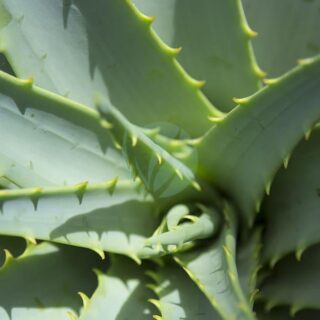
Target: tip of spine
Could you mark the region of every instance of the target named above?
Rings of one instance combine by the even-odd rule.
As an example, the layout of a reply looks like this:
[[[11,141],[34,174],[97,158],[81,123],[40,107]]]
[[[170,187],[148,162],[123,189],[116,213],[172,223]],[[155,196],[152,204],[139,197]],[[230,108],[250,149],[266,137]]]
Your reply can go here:
[[[232,100],[234,100],[232,101],[239,105],[243,105],[247,104],[250,100],[249,97],[241,98],[234,97]]]
[[[31,76],[26,79],[21,79],[21,82],[23,86],[28,87],[32,87],[34,82],[34,80],[32,76]]]
[[[217,123],[221,123],[223,121],[224,117],[220,117],[210,116],[208,118],[210,122]]]
[[[272,181],[269,181],[266,185],[265,189],[266,195],[268,195],[269,197],[270,194]]]
[[[148,303],[149,302],[155,306],[155,308],[156,306],[159,311],[160,309],[160,301],[156,299],[148,299]]]
[[[279,82],[279,79],[277,78],[273,78],[267,79],[269,78],[265,78],[262,80],[265,85],[271,85],[275,84]]]
[[[168,54],[175,57],[181,52],[182,48],[183,47],[179,47],[175,48],[169,46],[164,43],[162,43],[162,45],[164,48],[167,54]]]
[[[308,129],[310,130],[306,130],[304,134],[304,137],[306,141],[309,140],[312,132],[312,129]]]
[[[297,261],[301,261],[302,256],[305,250],[305,247],[300,246],[302,247],[297,248],[295,252],[295,256],[297,260]]]
[[[87,308],[90,302],[90,300],[88,296],[84,293],[80,291],[78,293],[79,297],[80,296],[83,303],[83,307],[86,308]]]
[[[157,315],[153,315],[153,319],[156,320],[163,320],[163,318],[161,316]]]
[[[304,309],[300,306],[296,305],[292,305],[290,308],[289,313],[291,317],[295,317],[296,313],[302,309]]]
[[[100,120],[100,124],[103,128],[108,129],[112,129],[114,127],[113,124],[105,119],[101,119],[103,120]]]
[[[267,75],[267,73],[260,69],[258,65],[256,63],[253,68],[254,68],[254,71],[257,76],[259,77],[257,78],[264,79]]]
[[[245,28],[245,32],[247,36],[251,39],[252,39],[258,36],[258,33],[255,31],[251,29],[249,25],[246,25]]]
[[[297,60],[297,64],[303,66],[311,64],[314,60],[314,58],[306,58],[302,59],[299,59]]]
[[[77,316],[73,313],[73,312],[69,311],[67,312],[67,316],[68,316],[70,320],[78,320]]]
[[[92,250],[98,254],[101,258],[103,261],[105,258],[105,254],[103,250],[99,248],[92,248]]]

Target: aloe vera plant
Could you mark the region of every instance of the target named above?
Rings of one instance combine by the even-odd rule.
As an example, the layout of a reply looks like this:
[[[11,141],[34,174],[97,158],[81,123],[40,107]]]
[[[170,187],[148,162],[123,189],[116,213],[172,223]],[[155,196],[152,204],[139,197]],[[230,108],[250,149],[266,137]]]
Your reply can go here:
[[[0,320],[65,320],[186,319],[215,320],[292,319],[311,320],[320,318],[320,232],[319,214],[320,179],[318,167],[320,159],[320,132],[317,124],[320,118],[320,0],[90,0],[0,0]]]

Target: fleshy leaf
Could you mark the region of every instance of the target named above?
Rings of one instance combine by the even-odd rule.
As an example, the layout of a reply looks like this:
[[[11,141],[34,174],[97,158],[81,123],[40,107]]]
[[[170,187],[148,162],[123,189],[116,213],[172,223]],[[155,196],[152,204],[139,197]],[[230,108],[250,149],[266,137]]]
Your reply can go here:
[[[286,160],[302,137],[310,131],[312,127],[320,118],[320,110],[319,106],[320,96],[320,57],[307,60],[277,81],[250,97],[240,100],[240,104],[212,129],[208,133],[199,145],[199,174],[209,179],[212,183],[225,192],[238,204],[246,221],[252,225],[254,218],[254,213],[259,211],[264,192],[269,190],[271,181],[282,163]]]
[[[0,270],[0,319],[5,320],[70,320],[68,313],[79,314],[81,307],[81,301],[77,295],[79,291],[84,292],[90,296],[96,287],[96,280],[92,268],[100,266],[101,262],[98,256],[91,252],[86,251],[82,249],[63,246],[57,246],[46,242],[36,246],[29,246],[22,256],[7,263]]]
[[[293,316],[290,315],[290,311],[288,307],[277,307],[269,311],[265,310],[263,305],[259,305],[256,309],[257,317],[258,320],[318,320],[320,316],[320,311],[316,310],[305,310],[299,311]]]
[[[192,279],[206,296],[212,305],[222,318],[227,320],[236,319],[254,319],[253,313],[245,296],[241,289],[236,267],[235,258],[236,241],[235,237],[236,229],[236,224],[234,214],[230,207],[226,206],[224,212],[225,218],[224,227],[218,238],[205,246],[197,248],[186,252],[176,254],[176,260],[185,270]]]
[[[159,298],[157,305],[161,314],[162,320],[174,320],[178,319],[191,320],[197,319],[198,320],[219,320],[221,319],[205,296],[183,270],[173,263],[168,263],[161,267],[159,267],[154,273],[153,271],[148,273],[150,276],[156,283],[150,286]]]
[[[253,47],[258,61],[263,70],[267,72],[268,77],[276,77],[289,70],[294,67],[298,59],[307,58],[316,55],[320,53],[320,38],[318,30],[320,29],[320,21],[319,16],[320,4],[320,0],[268,0],[264,1],[252,0],[242,0],[247,18],[250,24],[258,34],[253,41]]]
[[[320,309],[319,295],[320,279],[320,246],[316,245],[306,251],[301,258],[301,261],[297,261],[294,255],[290,255],[279,262],[274,268],[270,276],[266,278],[261,286],[260,295],[266,301],[267,306],[288,305],[291,309],[291,313],[294,313],[301,309],[312,308]]]
[[[70,185],[84,181],[95,182],[103,181],[117,176],[125,178],[130,177],[127,167],[121,156],[115,149],[108,129],[102,126],[103,122],[98,112],[36,87],[32,85],[32,80],[19,80],[0,71],[0,174],[17,185],[23,187],[62,185]]]
[[[238,273],[240,283],[242,290],[251,304],[253,304],[255,297],[257,293],[257,274],[260,267],[260,260],[261,238],[261,230],[257,229],[252,232],[245,241],[240,244],[237,249],[236,262]]]
[[[5,261],[6,252],[4,250],[9,251],[12,256],[16,257],[23,253],[26,247],[26,243],[25,239],[17,237],[15,237],[0,235],[0,267],[2,266]]]
[[[121,147],[124,155],[133,172],[132,174],[134,177],[138,176],[142,181],[146,189],[150,193],[156,198],[166,198],[177,194],[188,188],[192,187],[200,192],[200,186],[197,181],[194,173],[184,162],[180,161],[159,145],[155,143],[153,139],[148,136],[141,128],[134,125],[113,106],[97,98],[97,106],[103,115],[112,125],[111,132],[118,143]]]
[[[144,240],[152,235],[158,224],[158,209],[154,204],[150,196],[146,195],[139,182],[134,183],[114,180],[106,183],[42,189],[37,188],[32,189],[0,190],[1,211],[0,216],[0,233],[9,235],[13,235],[53,241],[92,249],[103,256],[103,250],[127,255],[139,261],[139,256],[143,255]]]
[[[55,0],[31,0],[27,3],[23,0],[0,0],[11,19],[0,31],[0,38],[2,49],[18,76],[24,78],[32,76],[36,84],[89,106],[94,106],[94,93],[99,92],[126,115],[130,121],[138,125],[148,125],[157,121],[173,123],[183,128],[193,136],[199,136],[211,126],[207,116],[221,114],[209,102],[199,90],[201,84],[187,75],[175,59],[176,51],[162,43],[151,29],[152,19],[143,15],[132,5],[131,1],[106,0],[75,0],[71,1]]]
[[[146,286],[147,282],[147,278],[144,274],[144,268],[138,265],[124,257],[116,256],[112,256],[110,269],[106,273],[98,272],[98,287],[91,298],[86,304],[80,315],[80,320],[100,320],[105,317],[109,320],[118,319],[147,320],[152,319],[152,315],[157,311],[148,300],[154,298],[152,291]]]
[[[134,0],[134,2],[143,13],[156,18],[153,27],[160,37],[169,45],[173,47],[182,47],[182,50],[177,57],[178,61],[197,79],[205,80],[203,91],[212,102],[221,109],[227,111],[234,105],[232,98],[251,94],[257,90],[259,79],[262,75],[255,64],[249,41],[255,34],[248,26],[244,17],[240,1],[230,0],[204,0],[200,1],[188,0],[181,1],[177,0]]]
[[[320,159],[320,130],[316,128],[308,141],[302,141],[295,150],[291,158],[287,169],[281,169],[273,182],[270,196],[265,199],[263,207],[266,228],[264,237],[263,258],[269,261],[273,264],[282,257],[287,254],[296,251],[298,258],[305,249],[312,245],[320,242],[319,226],[320,216],[320,173],[319,169]]]

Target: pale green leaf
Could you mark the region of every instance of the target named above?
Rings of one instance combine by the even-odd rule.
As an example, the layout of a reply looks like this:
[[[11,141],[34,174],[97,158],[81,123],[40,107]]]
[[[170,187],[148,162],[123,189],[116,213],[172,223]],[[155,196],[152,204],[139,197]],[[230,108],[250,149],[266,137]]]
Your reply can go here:
[[[239,206],[246,221],[252,224],[254,217],[254,212],[260,211],[260,204],[265,192],[269,192],[271,182],[275,174],[283,162],[285,163],[295,147],[304,134],[308,134],[313,126],[320,118],[320,57],[303,61],[303,64],[249,98],[240,100],[240,105],[232,111],[207,134],[199,145],[200,160],[199,173],[229,195]]]
[[[183,270],[173,263],[168,263],[162,267],[160,267],[154,272],[149,272],[150,276],[156,283],[151,286],[157,295],[159,300],[155,303],[159,309],[163,320],[175,320],[179,319],[190,320],[217,320],[221,319],[205,296]]]
[[[236,222],[230,207],[226,207],[224,211],[225,217],[225,223],[221,233],[216,240],[203,246],[188,252],[180,253],[176,254],[176,260],[185,270],[191,278],[198,286],[200,290],[204,293],[212,305],[224,320],[248,319],[255,319],[248,301],[241,289],[235,262],[236,248],[236,241],[235,237],[236,229]]]
[[[142,12],[150,16],[155,16],[154,29],[167,44],[174,47],[182,47],[182,51],[177,57],[178,61],[183,65],[189,73],[198,79],[206,81],[203,91],[212,102],[221,109],[227,111],[234,107],[233,97],[242,97],[254,93],[258,88],[259,76],[262,76],[255,63],[249,43],[250,38],[254,35],[247,25],[242,10],[240,1],[230,0],[204,0],[200,1],[188,0],[134,0],[134,2]]]
[[[259,34],[253,41],[253,47],[259,64],[269,77],[273,77],[278,76],[294,67],[299,59],[310,57],[320,53],[320,37],[319,33],[320,25],[320,0],[242,0],[247,18],[251,27]]]
[[[312,245],[320,242],[319,226],[320,216],[320,172],[319,168],[320,162],[320,131],[318,129],[313,131],[310,140],[301,142],[294,152],[291,158],[287,169],[281,169],[277,175],[272,185],[270,197],[266,198],[264,203],[263,210],[265,217],[265,234],[264,238],[265,244],[263,248],[263,259],[269,261],[273,264],[282,257],[287,254],[296,251],[298,258],[306,248]]]
[[[23,81],[10,76],[0,71],[0,175],[19,186],[24,187],[34,187],[58,185],[70,185],[84,181],[97,182],[113,178],[117,176],[125,178],[130,176],[126,166],[119,153],[115,151],[109,131],[101,126],[102,119],[97,112],[51,93],[33,86],[31,80]]]
[[[32,76],[38,85],[62,95],[66,95],[88,106],[94,106],[94,92],[99,92],[126,115],[131,122],[140,125],[147,125],[158,121],[173,123],[183,128],[193,136],[198,136],[211,126],[207,116],[219,114],[199,90],[201,84],[189,77],[175,60],[176,51],[164,45],[151,30],[151,19],[140,14],[130,1],[106,0],[37,0],[0,0],[11,19],[0,31],[0,38],[2,49],[18,76],[24,78]]]
[[[320,246],[316,245],[306,251],[302,256],[300,262],[292,255],[289,256],[280,261],[274,268],[270,276],[266,278],[261,286],[260,293],[261,297],[266,301],[268,306],[289,305],[293,313],[301,309],[312,308],[320,309],[320,303],[319,299],[320,291]]]
[[[147,278],[144,274],[144,268],[138,265],[126,258],[118,256],[112,256],[110,269],[105,274],[101,272],[97,272],[98,280],[98,286],[91,299],[85,305],[80,316],[80,320],[100,320],[104,319],[113,320],[150,320],[156,311],[152,305],[148,300],[154,298],[153,292],[146,287],[147,283]]]
[[[123,181],[111,181],[105,183],[42,189],[36,188],[32,189],[0,190],[0,233],[10,235],[22,236],[26,238],[48,240],[71,245],[85,247],[94,250],[102,256],[104,255],[103,250],[127,255],[137,260],[142,256],[154,254],[152,250],[143,253],[144,240],[152,235],[159,222],[157,217],[158,209],[154,204],[151,197],[145,194],[141,184]]]
[[[0,270],[0,320],[70,320],[68,313],[79,314],[81,307],[81,300],[77,293],[80,291],[85,293],[90,296],[96,287],[96,280],[92,268],[100,266],[101,262],[99,257],[93,253],[79,249],[62,246],[57,246],[46,242],[36,246],[29,246],[22,256],[16,259],[8,257],[5,265]]]

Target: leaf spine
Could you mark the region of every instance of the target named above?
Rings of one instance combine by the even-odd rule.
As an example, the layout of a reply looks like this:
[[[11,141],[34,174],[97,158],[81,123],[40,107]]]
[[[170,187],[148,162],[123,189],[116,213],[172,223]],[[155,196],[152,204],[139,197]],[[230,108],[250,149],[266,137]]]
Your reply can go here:
[[[250,100],[250,98],[249,97],[239,98],[234,97],[232,100],[237,104],[239,105],[243,105],[247,104]]]
[[[75,192],[77,197],[79,201],[80,206],[82,203],[83,197],[88,185],[88,181],[86,181],[81,183],[75,186],[76,192]]]
[[[77,316],[73,313],[73,312],[69,311],[67,312],[67,316],[68,316],[70,320],[78,320]]]
[[[262,80],[264,84],[269,85],[273,85],[277,83],[278,83],[280,78],[265,78]]]
[[[160,302],[159,300],[155,299],[148,299],[148,303],[149,302],[155,306],[159,311],[161,311]]]
[[[250,38],[248,39],[252,39],[258,36],[258,33],[252,29],[251,28],[247,23],[244,28],[245,32],[245,34]]]
[[[258,77],[258,78],[262,79],[266,77],[267,75],[267,73],[260,69],[258,65],[256,64],[254,64],[253,68],[254,72]]]
[[[103,261],[105,258],[105,254],[103,250],[102,249],[95,247],[97,248],[92,248],[92,250],[98,254],[101,258]]]
[[[90,300],[88,296],[84,293],[80,291],[78,293],[82,301],[84,309],[85,308],[87,308],[90,303]]]

